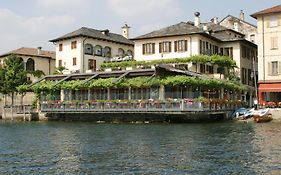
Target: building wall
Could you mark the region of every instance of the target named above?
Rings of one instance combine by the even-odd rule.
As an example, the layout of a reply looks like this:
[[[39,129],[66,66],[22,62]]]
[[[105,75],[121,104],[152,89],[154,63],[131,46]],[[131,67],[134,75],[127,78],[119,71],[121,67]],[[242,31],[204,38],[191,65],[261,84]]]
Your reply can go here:
[[[186,35],[184,36],[178,36],[170,37],[156,38],[137,40],[135,42],[135,59],[138,61],[147,61],[163,59],[180,58],[184,58],[200,54],[199,45],[199,43],[200,39],[208,42],[214,45],[218,45],[218,43],[217,42],[203,36],[199,35]],[[187,40],[187,51],[181,51],[175,52],[175,44],[174,42],[180,40]],[[167,53],[160,53],[159,50],[159,43],[164,42],[168,42],[166,41],[171,42],[171,52]],[[155,54],[143,54],[143,44],[147,44],[148,43],[155,43]]]
[[[257,43],[257,27],[255,27],[241,20],[233,19],[233,17],[229,16],[228,17],[224,19],[224,20],[220,22],[220,26],[221,25],[227,28],[232,29],[236,31],[244,34],[245,35],[245,39],[254,43]],[[252,35],[254,36],[253,38],[251,37]]]
[[[280,80],[281,82],[281,13],[277,14],[271,14],[263,16],[258,17],[257,21],[258,23],[258,41],[259,45],[258,49],[259,65],[259,81],[268,81],[275,80],[273,81]],[[277,66],[278,73],[273,75],[272,74],[272,67],[271,62],[275,62],[275,60],[278,64]],[[277,19],[277,26],[272,27],[270,26],[270,22],[272,17],[276,17]],[[276,44],[277,48],[272,48],[272,39],[270,38],[273,38],[276,37]]]
[[[30,57],[35,63],[35,70],[39,70],[43,71],[46,75],[54,74],[53,73],[55,70],[55,61],[56,60],[42,57],[31,56],[27,56],[19,55],[18,57],[22,58],[24,62],[25,67],[26,69],[26,63]],[[38,78],[31,76],[29,76],[31,81],[33,82],[37,80],[38,80]],[[2,64],[5,61],[3,60],[7,57],[2,57],[4,58],[0,58]]]
[[[111,57],[114,57],[118,55],[118,49],[121,48],[126,52],[129,50],[134,51],[134,47],[132,46],[105,41],[95,39],[91,39],[89,38],[85,40],[84,38],[80,37],[79,38],[75,38],[67,40],[64,40],[56,43],[56,67],[60,66],[59,65],[59,60],[62,60],[62,66],[66,67],[69,71],[73,71],[86,72],[88,69],[88,59],[92,59],[96,60],[97,65],[96,66],[98,70],[100,68],[100,64],[104,62],[106,58],[102,56],[90,55],[84,54],[84,51],[83,44],[90,44],[94,47],[99,44],[103,48],[107,46],[111,48]],[[71,49],[71,42],[73,41],[77,41],[77,48],[75,49]],[[77,61],[77,65],[73,65],[73,58],[75,57]],[[63,50],[59,51],[59,44],[63,44]]]

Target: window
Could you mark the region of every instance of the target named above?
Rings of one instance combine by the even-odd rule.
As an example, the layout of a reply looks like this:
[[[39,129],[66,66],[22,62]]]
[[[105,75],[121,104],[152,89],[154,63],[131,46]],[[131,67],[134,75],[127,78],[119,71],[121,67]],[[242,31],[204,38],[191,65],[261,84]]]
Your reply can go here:
[[[77,47],[77,41],[72,41],[71,44],[71,49],[76,49]]]
[[[93,46],[90,44],[85,44],[84,51],[85,54],[89,55],[93,55]]]
[[[132,50],[127,50],[127,54],[128,56],[132,56],[133,54]]]
[[[253,78],[253,73],[251,69],[248,69],[248,85],[252,85],[252,78],[253,80],[252,76]]]
[[[278,37],[272,37],[270,38],[271,40],[271,49],[278,49]]]
[[[89,59],[88,62],[88,69],[91,70],[96,70],[96,60],[92,59]]]
[[[59,62],[58,63],[59,67],[62,67],[62,60],[58,60]]]
[[[121,48],[119,48],[118,51],[118,56],[123,58],[125,55],[125,51]]]
[[[175,41],[174,45],[175,43],[175,52],[182,51],[187,51],[187,40],[178,40],[180,41]],[[202,41],[200,40],[201,41],[200,43],[200,45]]]
[[[26,63],[26,70],[29,71],[35,71],[35,63],[33,59],[31,58],[29,58]]]
[[[143,55],[146,54],[154,54],[155,52],[155,43],[146,43],[148,44],[143,44]]]
[[[73,59],[73,66],[77,65],[77,60],[75,56]]]
[[[94,49],[94,54],[98,56],[102,56],[102,47],[100,45],[96,45]]]
[[[253,34],[251,35],[250,36],[250,41],[254,43],[255,41],[255,35]]]
[[[106,57],[111,57],[111,48],[107,46],[103,49],[104,55]]]
[[[273,61],[272,63],[271,61],[271,74],[274,75],[278,75],[278,62],[277,61]]]
[[[233,56],[233,48],[231,47],[227,48],[224,48],[224,55],[228,56],[232,58]]]
[[[63,49],[63,44],[59,44],[59,51],[62,51]]]
[[[207,65],[206,68],[206,73],[209,74],[213,74],[214,73],[214,69],[213,66]]]
[[[276,16],[272,16],[270,19],[269,23],[269,27],[277,27],[278,25],[278,20]]]
[[[167,52],[171,52],[171,42],[161,42],[163,43],[159,43],[159,53]]]
[[[241,79],[243,84],[244,84],[248,83],[246,82],[247,78],[247,69],[243,68],[241,70]]]

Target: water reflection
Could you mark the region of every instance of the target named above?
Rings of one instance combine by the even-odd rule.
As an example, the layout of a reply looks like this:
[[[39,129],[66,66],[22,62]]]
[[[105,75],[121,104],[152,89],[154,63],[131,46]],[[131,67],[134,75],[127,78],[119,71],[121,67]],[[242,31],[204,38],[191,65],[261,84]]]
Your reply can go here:
[[[99,125],[91,123],[74,123],[51,122],[47,123],[22,123],[14,124],[4,123],[0,124],[0,174],[124,174],[236,174],[281,174],[281,140],[280,123],[256,124],[227,123],[207,124],[150,125]]]

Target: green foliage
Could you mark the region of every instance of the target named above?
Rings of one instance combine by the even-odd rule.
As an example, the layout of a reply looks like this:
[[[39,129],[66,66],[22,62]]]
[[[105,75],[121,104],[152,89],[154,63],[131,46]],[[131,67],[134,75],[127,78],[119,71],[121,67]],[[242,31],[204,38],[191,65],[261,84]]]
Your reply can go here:
[[[60,86],[55,86],[54,88],[54,85],[58,82],[56,81],[42,81],[36,84],[31,87],[32,91],[36,93],[37,94],[39,94],[44,91],[53,91],[60,90]]]
[[[56,69],[54,73],[52,74],[63,74],[64,69],[65,70],[69,70],[67,68],[63,66],[58,66],[60,67],[56,67]]]
[[[42,70],[34,70],[36,71],[27,72],[37,78],[42,78],[40,77],[45,76],[45,74]]]
[[[18,93],[20,94],[24,94],[29,91],[31,91],[31,87],[30,89],[29,85],[23,84],[25,85],[21,85],[16,88]]]
[[[162,64],[167,64],[184,63],[188,63],[192,62],[201,63],[205,64],[208,63],[215,65],[217,65],[221,67],[225,67],[229,69],[232,69],[236,67],[236,62],[231,58],[226,56],[214,55],[210,56],[204,55],[197,55],[187,58],[183,58],[165,59],[161,60],[145,61],[135,61],[115,62],[110,62],[101,64],[101,68],[105,69],[106,68],[120,68],[131,67],[144,66]]]
[[[127,80],[128,87],[129,86],[135,88],[142,88],[154,86],[159,86],[160,84],[160,80],[154,77],[153,78],[149,77],[135,77],[137,78],[132,78]]]
[[[236,90],[240,91],[245,90],[245,87],[241,85],[236,84],[231,82],[224,81],[213,79],[201,79],[193,77],[183,76],[168,76],[170,77],[163,78],[161,81],[161,83],[167,86],[194,86],[199,87],[218,88],[223,88],[231,90]]]
[[[103,88],[101,89],[106,88],[110,88],[114,87],[114,83],[112,81],[115,79],[113,78],[108,78],[104,79],[100,78],[99,79],[93,80],[89,83],[89,88],[92,89]]]
[[[24,69],[22,60],[15,55],[11,54],[13,55],[8,56],[7,59],[4,60],[4,69],[5,69],[3,85],[4,91],[8,93],[13,93],[17,91],[17,89],[16,89],[19,85],[26,84],[27,84],[27,73]]]
[[[63,89],[73,90],[86,89],[89,87],[88,83],[83,83],[83,81],[79,80],[73,80],[69,81],[66,81],[61,83],[60,88]]]

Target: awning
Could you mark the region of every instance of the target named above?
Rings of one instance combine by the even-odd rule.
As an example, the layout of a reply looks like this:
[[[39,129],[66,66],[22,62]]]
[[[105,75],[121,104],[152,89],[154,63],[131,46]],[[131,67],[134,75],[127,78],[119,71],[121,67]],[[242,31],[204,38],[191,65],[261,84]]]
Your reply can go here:
[[[281,92],[281,83],[269,83],[267,84],[259,84],[259,89],[258,87],[259,92]]]

